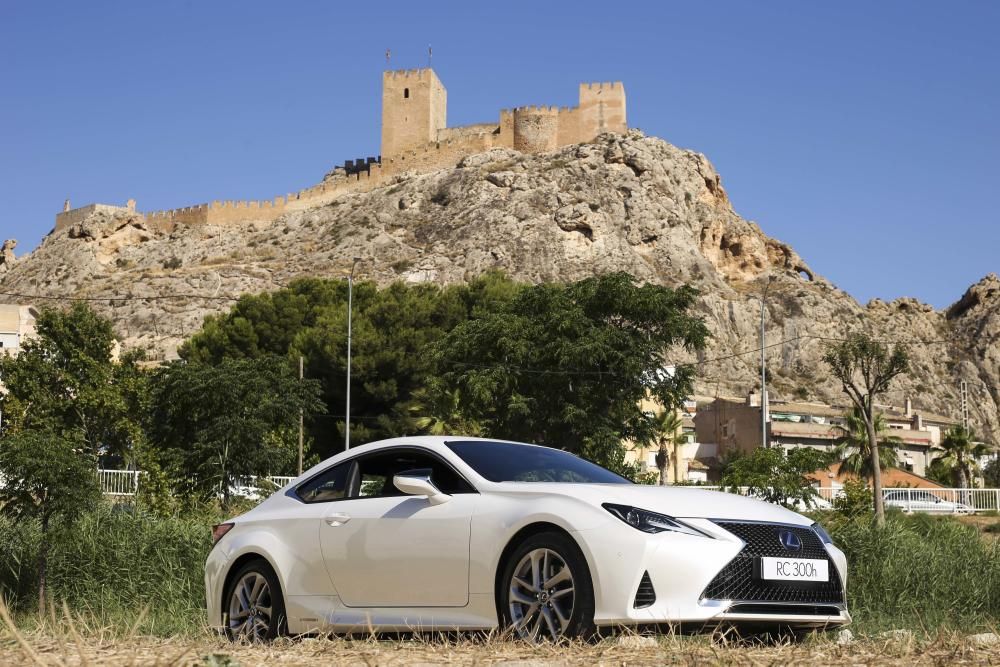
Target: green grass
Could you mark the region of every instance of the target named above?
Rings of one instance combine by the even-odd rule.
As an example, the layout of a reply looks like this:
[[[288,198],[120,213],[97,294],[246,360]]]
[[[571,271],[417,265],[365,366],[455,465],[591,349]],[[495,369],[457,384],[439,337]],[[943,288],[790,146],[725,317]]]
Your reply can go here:
[[[883,530],[873,527],[870,516],[846,519],[832,512],[819,518],[831,534],[836,545],[846,553],[849,562],[848,603],[858,629],[865,633],[906,627],[915,631],[959,630],[968,632],[994,630],[1000,622],[1000,542],[983,539],[976,528],[962,524],[953,518],[891,513]]]
[[[72,528],[54,531],[49,578],[51,598],[90,619],[90,623],[125,634],[134,630],[160,636],[196,636],[205,633],[203,565],[210,547],[209,525],[221,518],[209,510],[176,518],[157,518],[124,506],[104,506]],[[848,597],[856,633],[872,634],[901,627],[928,634],[952,630],[964,632],[995,631],[1000,622],[1000,540],[985,539],[976,529],[948,517],[890,515],[884,530],[875,530],[869,517],[847,518],[832,512],[817,516],[849,559]],[[22,623],[30,626],[35,607],[36,558],[40,536],[37,524],[15,525],[0,517],[0,594],[10,600]]]
[[[166,519],[153,517],[120,505],[106,506],[86,517],[72,528],[55,531],[50,555],[48,583],[51,598],[91,618],[98,624],[130,628],[137,622],[140,612],[145,612],[140,630],[162,635],[196,632],[204,626],[204,562],[211,545],[210,528],[213,518],[206,515]],[[0,590],[11,602],[17,612],[33,611],[36,605],[37,558],[40,535],[37,525],[12,526],[0,518]]]

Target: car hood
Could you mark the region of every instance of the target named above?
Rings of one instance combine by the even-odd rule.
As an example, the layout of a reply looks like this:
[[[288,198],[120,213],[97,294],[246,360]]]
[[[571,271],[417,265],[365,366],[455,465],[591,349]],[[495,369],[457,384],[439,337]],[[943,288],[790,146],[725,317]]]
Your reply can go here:
[[[502,482],[494,485],[495,490],[502,493],[560,495],[574,498],[598,506],[604,503],[629,505],[679,518],[698,518],[758,521],[810,526],[814,520],[778,505],[725,492],[700,489],[693,487],[680,487],[621,484],[583,484]]]

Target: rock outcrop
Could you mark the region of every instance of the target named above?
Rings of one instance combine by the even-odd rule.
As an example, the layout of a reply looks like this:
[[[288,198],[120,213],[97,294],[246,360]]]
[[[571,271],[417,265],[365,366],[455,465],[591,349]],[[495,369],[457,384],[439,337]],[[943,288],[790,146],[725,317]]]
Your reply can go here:
[[[959,383],[968,383],[971,413],[978,430],[997,439],[1000,374],[1000,280],[989,275],[944,313],[909,298],[863,305],[814,272],[791,247],[765,235],[757,224],[742,219],[733,209],[718,174],[704,156],[631,131],[537,156],[501,148],[465,158],[456,167],[425,174],[404,174],[372,192],[349,194],[319,208],[287,213],[274,222],[179,226],[168,234],[149,229],[137,213],[97,213],[73,228],[49,235],[39,247],[0,278],[0,291],[55,297],[80,296],[109,298],[94,304],[114,320],[126,344],[148,347],[152,356],[170,357],[182,339],[198,328],[205,315],[226,309],[240,293],[275,289],[300,276],[345,276],[354,257],[361,257],[360,275],[384,285],[394,280],[455,283],[496,268],[524,281],[572,280],[602,272],[625,270],[643,280],[667,285],[694,284],[703,294],[699,307],[714,335],[701,360],[674,350],[670,362],[699,362],[699,392],[741,396],[753,386],[760,369],[757,362],[759,303],[753,298],[769,275],[767,343],[773,397],[844,401],[837,386],[824,371],[821,357],[826,341],[865,329],[890,339],[912,341],[913,371],[894,384],[887,400],[900,407],[908,397],[921,409],[957,416],[960,412]]]
[[[5,272],[11,269],[16,260],[14,249],[17,245],[17,241],[14,239],[6,239],[0,247],[0,272]]]

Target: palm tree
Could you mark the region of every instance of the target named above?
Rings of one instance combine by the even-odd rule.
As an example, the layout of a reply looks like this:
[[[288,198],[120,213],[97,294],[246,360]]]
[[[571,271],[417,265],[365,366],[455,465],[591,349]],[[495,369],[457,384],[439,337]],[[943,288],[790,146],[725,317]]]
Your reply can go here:
[[[673,446],[674,483],[678,482],[679,445],[686,441],[686,437],[682,431],[682,420],[676,409],[662,409],[656,413],[655,418],[657,435],[656,440],[659,446],[655,459],[659,474],[659,485],[667,485],[667,478],[666,473],[669,459],[668,446]]]
[[[842,434],[835,442],[834,453],[836,460],[840,462],[842,471],[849,472],[866,480],[870,480],[873,476],[872,453],[869,443],[868,431],[863,413],[856,407],[844,415],[844,425],[834,425]],[[889,430],[884,417],[881,413],[875,413],[874,418],[874,428],[878,444],[879,470],[883,471],[896,466],[898,462],[896,447],[902,442],[897,436],[881,435]]]
[[[466,418],[463,414],[459,390],[449,390],[435,387],[431,389],[423,388],[415,390],[407,407],[412,426],[419,432],[431,435],[441,435],[449,433],[458,433],[471,436],[479,436],[482,431],[481,425]]]
[[[976,459],[990,453],[989,447],[982,443],[975,442],[975,436],[972,430],[962,425],[957,425],[947,431],[941,443],[942,453],[935,457],[934,461],[939,461],[953,470],[957,487],[964,489],[970,485],[974,474],[978,469]]]

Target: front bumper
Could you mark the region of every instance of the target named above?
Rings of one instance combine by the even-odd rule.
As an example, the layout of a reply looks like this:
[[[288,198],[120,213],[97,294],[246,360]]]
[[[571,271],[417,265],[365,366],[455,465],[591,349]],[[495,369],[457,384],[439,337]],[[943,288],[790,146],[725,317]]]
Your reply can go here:
[[[718,523],[705,519],[683,519],[687,523],[712,536],[708,538],[668,532],[652,535],[640,532],[617,521],[580,534],[579,541],[588,559],[595,588],[595,623],[600,626],[657,624],[708,625],[731,623],[786,625],[805,628],[843,625],[851,622],[843,594],[846,583],[846,558],[835,546],[817,543],[831,563],[830,576],[836,579],[838,594],[813,595],[807,590],[785,594],[769,595],[745,586],[719,586],[719,577],[733,571],[733,565],[752,555],[753,540],[744,540]],[[796,530],[812,532],[807,526],[789,526]],[[656,600],[649,604],[649,587],[653,589]],[[717,597],[705,592],[724,592],[727,596]]]

